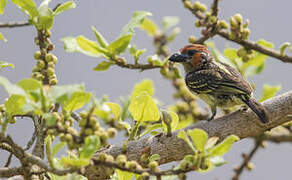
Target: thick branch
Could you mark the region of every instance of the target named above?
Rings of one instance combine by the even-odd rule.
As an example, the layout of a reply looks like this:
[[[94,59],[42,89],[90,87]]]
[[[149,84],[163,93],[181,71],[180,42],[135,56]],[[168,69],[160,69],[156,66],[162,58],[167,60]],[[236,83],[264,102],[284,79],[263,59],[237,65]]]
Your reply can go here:
[[[18,168],[8,168],[4,167],[6,168],[0,168],[0,177],[8,178],[14,176],[23,174],[22,173],[22,167]]]
[[[207,121],[201,121],[185,129],[185,130],[190,129],[199,128],[205,130],[209,135],[209,137],[216,136],[220,138],[221,140],[232,134],[236,135],[242,139],[243,138],[259,135],[272,128],[292,120],[291,114],[292,110],[292,91],[291,91],[264,102],[263,104],[268,111],[270,118],[270,122],[266,125],[261,124],[255,114],[250,110],[244,111],[240,110],[209,122]],[[186,143],[182,140],[176,137],[177,132],[173,132],[173,136],[169,137],[163,134],[152,137],[129,142],[127,145],[127,152],[126,154],[129,160],[135,160],[141,163],[140,159],[141,155],[147,150],[151,154],[160,154],[160,159],[159,163],[162,164],[183,159],[184,156],[190,154],[192,152]],[[101,152],[116,156],[124,153],[123,146],[113,146]]]

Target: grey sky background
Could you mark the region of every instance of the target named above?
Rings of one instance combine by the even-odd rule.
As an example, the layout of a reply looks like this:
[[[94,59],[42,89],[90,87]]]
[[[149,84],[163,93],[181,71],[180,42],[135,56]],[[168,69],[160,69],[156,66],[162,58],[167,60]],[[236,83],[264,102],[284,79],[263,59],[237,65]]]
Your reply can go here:
[[[53,53],[58,57],[59,61],[56,67],[57,74],[60,84],[85,83],[87,91],[92,91],[98,97],[108,94],[112,101],[118,101],[119,96],[125,96],[129,94],[134,84],[145,78],[149,78],[153,80],[156,88],[155,95],[167,105],[174,102],[172,98],[173,89],[170,82],[163,79],[157,70],[150,70],[141,73],[137,71],[122,69],[118,67],[111,67],[107,72],[96,72],[92,70],[103,58],[93,58],[77,53],[69,54],[64,51],[62,43],[60,39],[66,36],[76,36],[81,34],[91,39],[95,38],[90,26],[94,25],[105,37],[109,41],[114,40],[119,34],[121,29],[130,19],[133,12],[139,10],[146,10],[153,14],[152,19],[159,24],[163,16],[179,16],[181,31],[174,43],[170,45],[171,52],[175,52],[187,43],[190,35],[199,36],[199,31],[194,25],[196,19],[183,6],[180,0],[151,0],[143,1],[125,0],[121,1],[115,0],[75,0],[77,8],[69,11],[57,17],[52,30],[52,41],[56,47]],[[277,48],[284,42],[292,42],[291,31],[292,33],[291,14],[292,1],[284,0],[275,1],[271,0],[221,0],[220,5],[220,18],[226,18],[238,12],[242,14],[244,18],[250,19],[250,28],[252,33],[250,39],[255,41],[262,38],[274,43]],[[16,69],[4,69],[0,74],[15,83],[23,78],[30,77],[32,67],[36,64],[32,54],[38,49],[33,43],[36,32],[33,27],[23,27],[10,29],[0,29],[0,30],[9,42],[0,42],[0,59],[14,64]],[[284,144],[278,145],[268,144],[268,148],[259,150],[252,161],[257,166],[252,172],[244,171],[242,179],[256,180],[261,179],[289,179],[292,159],[291,152],[291,144]],[[292,65],[283,63],[270,57],[266,64],[266,68],[262,74],[248,79],[256,84],[256,98],[260,97],[263,84],[269,84],[273,85],[282,84],[282,93],[292,89],[291,76]],[[230,179],[233,173],[231,169],[242,161],[240,154],[244,152],[249,152],[253,142],[249,140],[244,140],[235,144],[230,152],[225,156],[229,163],[208,173],[191,173],[188,179],[200,179],[204,180],[215,179]],[[14,125],[10,126],[9,131],[20,145],[24,145],[31,136],[33,130],[30,120],[24,119],[19,121]],[[137,30],[132,42],[140,48],[146,48],[147,52],[141,57],[142,63],[150,55],[154,53],[152,42],[144,32]],[[27,18],[9,1],[4,13],[0,18],[0,22],[17,21],[23,21]],[[219,37],[212,39],[221,51],[227,46],[239,47],[233,43],[225,41]],[[7,153],[0,151],[0,161],[1,167],[6,161]],[[0,93],[1,102],[8,96],[2,87]],[[56,4],[64,1],[52,1],[52,8]],[[210,0],[201,0],[208,5],[213,1]],[[133,60],[126,55],[128,62]],[[118,140],[113,144],[119,144]]]

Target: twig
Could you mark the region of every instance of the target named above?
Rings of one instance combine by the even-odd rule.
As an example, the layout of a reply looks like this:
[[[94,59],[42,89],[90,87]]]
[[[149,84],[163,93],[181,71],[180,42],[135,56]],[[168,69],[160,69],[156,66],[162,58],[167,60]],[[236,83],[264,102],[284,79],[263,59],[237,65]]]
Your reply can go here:
[[[149,169],[133,169],[123,166],[119,166],[117,163],[113,162],[108,162],[100,161],[95,158],[93,158],[93,161],[95,165],[100,166],[104,166],[112,168],[116,168],[121,170],[138,174],[141,174],[145,172],[149,173],[150,175],[157,176],[174,175],[184,173],[186,173],[194,170],[193,168],[185,169],[187,170],[178,169],[176,170],[172,169],[161,171],[153,171]]]
[[[254,155],[260,147],[262,142],[262,140],[256,140],[254,146],[250,152],[251,153],[245,154],[243,154],[243,161],[239,167],[234,169],[235,174],[233,175],[232,180],[239,180],[239,177],[242,173],[244,169],[248,164]]]
[[[262,137],[262,139],[267,141],[276,143],[289,142],[291,143],[292,141],[292,134],[284,135],[274,135],[264,134]]]
[[[7,161],[4,166],[5,167],[9,167],[10,164],[12,159],[13,154],[11,152],[7,160]]]
[[[280,52],[270,48],[267,48],[252,41],[244,40],[237,38],[234,39],[230,38],[228,31],[223,29],[221,30],[217,30],[214,35],[218,35],[230,41],[234,42],[243,46],[247,48],[247,49],[251,49],[259,52],[266,55],[273,57],[282,61],[283,62],[285,62],[292,63],[292,56],[286,55],[288,54],[281,55],[281,53]],[[200,12],[194,9],[189,7],[188,9],[192,12],[192,14],[198,18],[198,19],[202,20],[205,18],[203,14]],[[186,0],[182,0],[183,3]]]
[[[10,22],[6,23],[0,23],[0,28],[12,28],[19,27],[28,26],[32,25],[28,22]]]
[[[140,71],[152,69],[161,68],[161,66],[148,64],[129,64],[125,63],[125,64],[121,62],[116,62],[116,66],[117,65],[123,68],[133,69],[142,70]]]
[[[29,150],[35,141],[36,137],[37,137],[37,133],[36,126],[35,127],[34,132],[31,138],[28,142],[24,148],[25,151]]]
[[[77,122],[81,120],[81,118],[76,112],[72,112],[71,115],[72,118],[76,121],[77,121]]]

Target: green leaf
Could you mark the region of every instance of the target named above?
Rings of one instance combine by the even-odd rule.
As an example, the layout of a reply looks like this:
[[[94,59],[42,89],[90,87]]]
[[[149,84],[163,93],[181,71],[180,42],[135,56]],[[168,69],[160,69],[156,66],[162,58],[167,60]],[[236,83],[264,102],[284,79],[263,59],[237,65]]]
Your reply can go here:
[[[183,140],[187,143],[194,153],[197,152],[197,151],[193,145],[193,143],[191,142],[186,134],[186,132],[182,130],[181,132],[180,130],[177,136],[179,138]]]
[[[66,38],[62,38],[61,41],[63,41],[64,45],[64,47],[65,51],[70,53],[74,52],[78,52],[89,56],[95,57],[99,57],[101,56],[100,52],[97,54],[93,53],[90,51],[86,51],[82,49],[81,48],[78,44],[76,38],[74,37],[64,37]],[[96,52],[96,50],[93,51]]]
[[[145,18],[143,22],[144,23],[141,23],[140,27],[141,29],[146,31],[148,34],[148,35],[152,37],[153,36],[154,36],[157,31],[158,27],[157,26],[151,19],[147,18]]]
[[[116,55],[120,54],[124,52],[128,46],[130,42],[131,38],[132,35],[130,34],[123,36],[119,38],[110,44],[107,48],[110,52],[111,53]]]
[[[227,160],[226,162],[222,156],[216,156],[214,157],[210,157],[209,159],[213,165],[217,166],[217,167],[221,166],[225,164],[227,164]]]
[[[136,84],[133,89],[131,95],[130,99],[136,98],[139,95],[144,91],[146,91],[151,97],[154,93],[154,88],[153,83],[150,79],[146,79],[141,82]]]
[[[0,0],[0,14],[3,14],[5,6],[6,6],[7,0]],[[0,34],[0,36],[1,36],[1,35]],[[1,39],[1,38],[0,37],[0,39]]]
[[[56,7],[58,8],[54,11],[54,16],[55,16],[64,12],[68,10],[72,9],[76,7],[76,5],[73,1],[69,1],[65,3],[60,5],[61,6]]]
[[[65,103],[63,108],[67,111],[71,112],[76,110],[82,107],[87,103],[90,101],[91,94],[90,93],[86,93],[86,92],[81,91],[79,92],[74,92],[70,98]]]
[[[104,71],[108,70],[110,66],[114,64],[115,63],[113,63],[109,61],[103,61],[99,63],[94,69],[94,71]]]
[[[97,29],[93,26],[92,25],[92,30],[93,30],[96,37],[97,41],[101,47],[106,48],[108,46],[108,42],[106,40]]]
[[[96,154],[96,152],[100,147],[100,141],[99,137],[95,135],[90,135],[92,136],[89,136],[85,138],[85,142],[80,152],[80,157],[83,158],[90,159],[95,152]]]
[[[162,124],[160,123],[156,123],[158,124],[154,124],[149,127],[146,127],[146,128],[143,133],[138,136],[141,137],[142,137],[146,135],[147,134],[148,134],[157,129],[162,128]]]
[[[19,7],[23,12],[27,14],[32,18],[36,17],[38,16],[38,12],[35,2],[32,0],[10,0]]]
[[[0,61],[0,70],[5,67],[9,67],[14,68],[14,65],[6,62],[4,61]]]
[[[207,150],[214,147],[214,145],[218,142],[219,138],[220,137],[212,137],[208,139],[205,146],[205,150],[206,148]]]
[[[235,142],[239,140],[239,138],[238,137],[234,135],[231,135],[229,136],[223,140],[220,144],[216,145],[215,147],[210,149],[210,153],[209,155],[210,157],[215,156],[221,156],[225,154],[227,152],[228,152],[231,147],[231,145]]]
[[[233,61],[238,58],[239,58],[237,54],[237,50],[233,48],[225,48],[224,51],[224,56],[225,56],[231,60],[233,60]]]
[[[268,48],[274,48],[274,44],[263,39],[259,39],[257,43],[260,45],[261,45]]]
[[[126,171],[118,170],[120,169],[115,169],[118,179],[119,180],[132,180],[134,174]]]
[[[5,38],[1,32],[0,33],[0,40],[4,40],[2,41],[7,42],[7,38],[6,40]]]
[[[160,155],[158,154],[153,154],[153,156],[152,154],[150,158],[149,156],[149,160],[150,162],[153,161],[159,161],[160,159]]]
[[[167,111],[167,112],[171,117],[171,124],[170,122],[171,129],[172,131],[176,130],[179,120],[179,118],[177,114],[175,112],[171,111]],[[163,120],[162,123],[162,124],[165,131],[167,131],[167,126]]]
[[[181,31],[182,30],[178,27],[177,27],[173,29],[167,37],[167,42],[172,42]]]
[[[5,103],[6,112],[10,115],[12,116],[17,114],[18,115],[22,115],[26,113],[25,111],[24,113],[23,107],[26,102],[26,98],[22,95],[14,94],[12,94]]]
[[[90,161],[89,159],[85,158],[77,158],[67,157],[63,157],[62,156],[61,161],[64,165],[65,167],[69,167],[69,166],[78,168],[84,166],[88,165]]]
[[[212,54],[214,57],[216,61],[222,62],[232,66],[233,67],[235,67],[236,68],[232,62],[230,61],[231,60],[222,55],[220,51],[216,48],[214,43],[212,42],[208,42],[207,45],[210,49]]]
[[[237,54],[237,50],[233,48],[225,48],[224,51],[224,56],[228,58],[229,60],[229,65],[230,63],[235,67],[239,67],[240,65],[238,64],[242,63],[241,59],[239,58]]]
[[[65,142],[61,142],[57,144],[53,147],[52,151],[52,155],[53,157],[67,144]]]
[[[122,36],[129,34],[129,33],[132,34],[134,33],[134,28],[139,27],[143,22],[145,18],[145,17],[149,16],[153,16],[152,15],[150,12],[142,11],[137,11],[135,12],[134,12],[130,21],[127,25],[123,27],[121,35]]]
[[[17,83],[18,86],[22,88],[26,91],[31,91],[36,90],[41,88],[42,86],[41,82],[32,78],[29,78],[21,80]]]
[[[84,51],[88,53],[88,55],[94,56],[98,57],[99,56],[103,53],[104,53],[104,50],[100,47],[97,45],[97,43],[88,39],[83,36],[78,36],[76,39],[76,41],[79,47]]]
[[[179,18],[174,16],[165,16],[162,21],[162,25],[164,30],[166,30],[172,27],[177,25],[179,22]]]
[[[159,66],[162,66],[163,64],[163,60],[162,62],[160,58],[156,53],[155,55],[149,56],[147,58],[148,63],[151,64]]]
[[[52,101],[63,105],[65,101],[67,101],[69,96],[75,92],[85,91],[84,90],[84,86],[82,85],[64,85],[62,86],[54,86],[50,88],[49,93],[49,97]]]
[[[139,122],[146,121],[155,121],[159,120],[160,115],[159,114],[158,108],[155,103],[151,96],[146,92],[145,91],[135,98],[131,100],[129,107],[129,110],[135,120]]]
[[[259,101],[261,102],[266,100],[275,96],[276,93],[280,90],[281,90],[281,85],[273,86],[269,85],[265,84],[267,85],[264,85],[262,93],[262,96],[260,100]]]
[[[26,94],[24,90],[18,86],[13,84],[5,78],[1,76],[0,77],[0,85],[4,87],[7,92],[11,95],[12,94],[17,94],[21,95],[26,96]]]
[[[48,7],[48,3],[49,4],[51,0],[44,0],[41,4],[38,9],[39,14],[38,19],[37,28],[40,29],[51,29],[53,24],[54,16],[53,11]]]
[[[145,52],[146,52],[146,49],[140,49],[142,50],[136,49],[138,48],[134,45],[129,45],[129,50],[128,48],[130,55],[134,57],[136,63],[137,63],[141,55]]]
[[[198,129],[192,129],[194,130],[189,130],[188,129],[187,134],[190,136],[194,146],[195,146],[195,148],[201,152],[203,152],[205,147],[205,145],[208,139],[208,135],[204,130]]]
[[[47,113],[46,114],[45,112],[44,117],[46,120],[46,124],[47,126],[51,126],[55,125],[57,121],[56,117],[51,114]]]
[[[111,110],[111,112],[115,115],[116,119],[119,119],[120,117],[121,112],[121,108],[118,104],[110,102],[105,102],[104,104],[108,106]]]

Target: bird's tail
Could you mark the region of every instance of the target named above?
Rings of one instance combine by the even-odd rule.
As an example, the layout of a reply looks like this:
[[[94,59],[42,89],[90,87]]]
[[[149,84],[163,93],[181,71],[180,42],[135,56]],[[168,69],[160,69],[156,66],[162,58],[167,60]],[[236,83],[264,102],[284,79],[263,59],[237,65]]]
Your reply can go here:
[[[266,109],[258,102],[252,97],[246,97],[244,98],[243,99],[244,103],[248,105],[257,115],[258,116],[260,121],[263,123],[268,123],[269,119],[268,121],[268,114]]]

